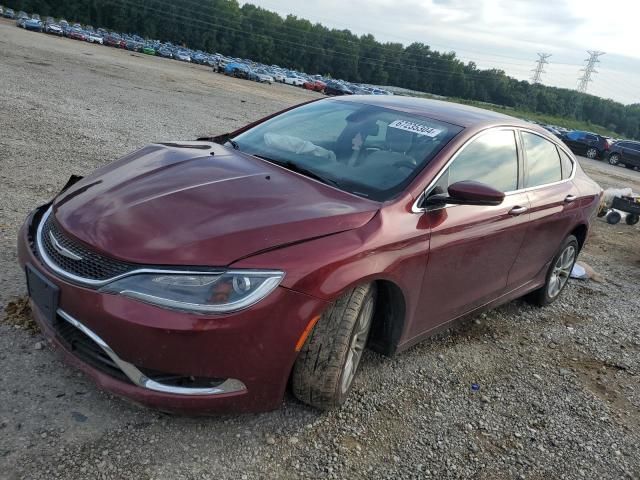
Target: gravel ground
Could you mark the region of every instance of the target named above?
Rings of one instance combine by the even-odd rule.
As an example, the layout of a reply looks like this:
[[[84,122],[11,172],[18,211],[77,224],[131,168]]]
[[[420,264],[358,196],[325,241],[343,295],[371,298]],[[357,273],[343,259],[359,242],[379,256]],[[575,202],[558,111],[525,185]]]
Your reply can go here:
[[[279,411],[256,415],[197,418],[171,416],[138,407],[100,391],[82,375],[63,364],[38,333],[28,332],[28,317],[16,312],[12,324],[0,324],[0,478],[127,479],[350,478],[609,479],[640,478],[640,259],[638,226],[611,226],[599,220],[582,258],[604,277],[604,282],[572,281],[560,301],[541,310],[517,301],[479,316],[392,359],[366,354],[351,398],[341,410],[319,414],[288,397]],[[83,174],[146,143],[157,140],[188,139],[202,134],[226,131],[281,108],[312,98],[315,94],[282,85],[267,86],[226,78],[199,67],[27,32],[15,28],[12,23],[0,22],[0,269],[0,306],[25,293],[23,278],[16,264],[15,234],[27,211],[51,197],[71,173]],[[604,186],[631,186],[640,192],[640,173],[581,158],[584,168]]]

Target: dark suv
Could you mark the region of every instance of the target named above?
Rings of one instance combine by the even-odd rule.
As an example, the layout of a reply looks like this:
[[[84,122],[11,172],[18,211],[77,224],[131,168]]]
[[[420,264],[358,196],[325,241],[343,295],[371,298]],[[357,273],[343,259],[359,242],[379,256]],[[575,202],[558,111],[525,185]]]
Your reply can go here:
[[[561,136],[562,141],[575,153],[594,159],[598,158],[605,159],[610,148],[613,143],[611,139],[597,134],[583,131],[571,131]]]
[[[640,142],[634,141],[619,141],[611,146],[608,160],[611,165],[621,165],[623,166],[640,168]]]

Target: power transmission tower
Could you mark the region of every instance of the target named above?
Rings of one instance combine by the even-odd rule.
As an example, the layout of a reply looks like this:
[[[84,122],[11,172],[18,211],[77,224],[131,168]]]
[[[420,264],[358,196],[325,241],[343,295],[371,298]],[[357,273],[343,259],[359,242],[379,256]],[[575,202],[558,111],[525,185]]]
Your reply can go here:
[[[537,64],[536,68],[532,70],[533,74],[531,78],[532,82],[535,84],[541,83],[541,77],[543,73],[547,73],[544,70],[544,65],[550,63],[546,60],[553,55],[545,53],[537,53],[538,57]]]
[[[605,54],[605,52],[595,51],[588,51],[589,55],[590,55],[588,59],[585,59],[586,64],[585,68],[584,68],[579,71],[584,72],[582,76],[578,80],[579,82],[577,90],[580,92],[586,93],[588,87],[588,83],[592,81],[591,76],[594,73],[598,73],[595,69],[596,63],[599,63],[599,57]]]

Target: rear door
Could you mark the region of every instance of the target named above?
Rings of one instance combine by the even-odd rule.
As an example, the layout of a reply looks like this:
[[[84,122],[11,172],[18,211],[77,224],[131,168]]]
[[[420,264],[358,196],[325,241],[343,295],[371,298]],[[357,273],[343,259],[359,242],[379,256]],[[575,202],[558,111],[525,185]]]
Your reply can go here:
[[[635,143],[629,142],[625,144],[623,155],[624,163],[631,166],[640,167],[640,143]]]
[[[579,193],[572,180],[575,168],[574,160],[570,155],[540,134],[529,131],[521,131],[522,142],[525,162],[525,187],[530,205],[530,219],[519,256],[510,274],[509,282],[515,286],[521,286],[533,280],[541,271],[546,270],[548,264],[556,254],[562,242],[576,223],[579,213],[578,199]]]
[[[519,159],[515,130],[506,128],[485,131],[461,148],[427,191],[427,195],[446,192],[448,186],[458,181],[473,180],[481,182],[506,193],[503,204],[496,206],[452,205],[425,213],[431,229],[430,252],[418,311],[423,313],[422,321],[418,322],[416,334],[421,333],[453,319],[500,296],[505,291],[509,272],[517,256],[525,234],[528,215],[528,198],[526,192],[519,191],[521,167]]]

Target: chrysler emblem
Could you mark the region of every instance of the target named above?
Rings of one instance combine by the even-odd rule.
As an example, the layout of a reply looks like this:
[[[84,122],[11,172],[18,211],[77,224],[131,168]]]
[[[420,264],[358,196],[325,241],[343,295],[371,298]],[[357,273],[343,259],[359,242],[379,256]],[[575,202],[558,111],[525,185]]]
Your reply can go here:
[[[51,231],[49,231],[48,234],[53,247],[59,254],[73,260],[77,261],[82,260],[82,257],[74,253],[60,244],[60,243]]]

